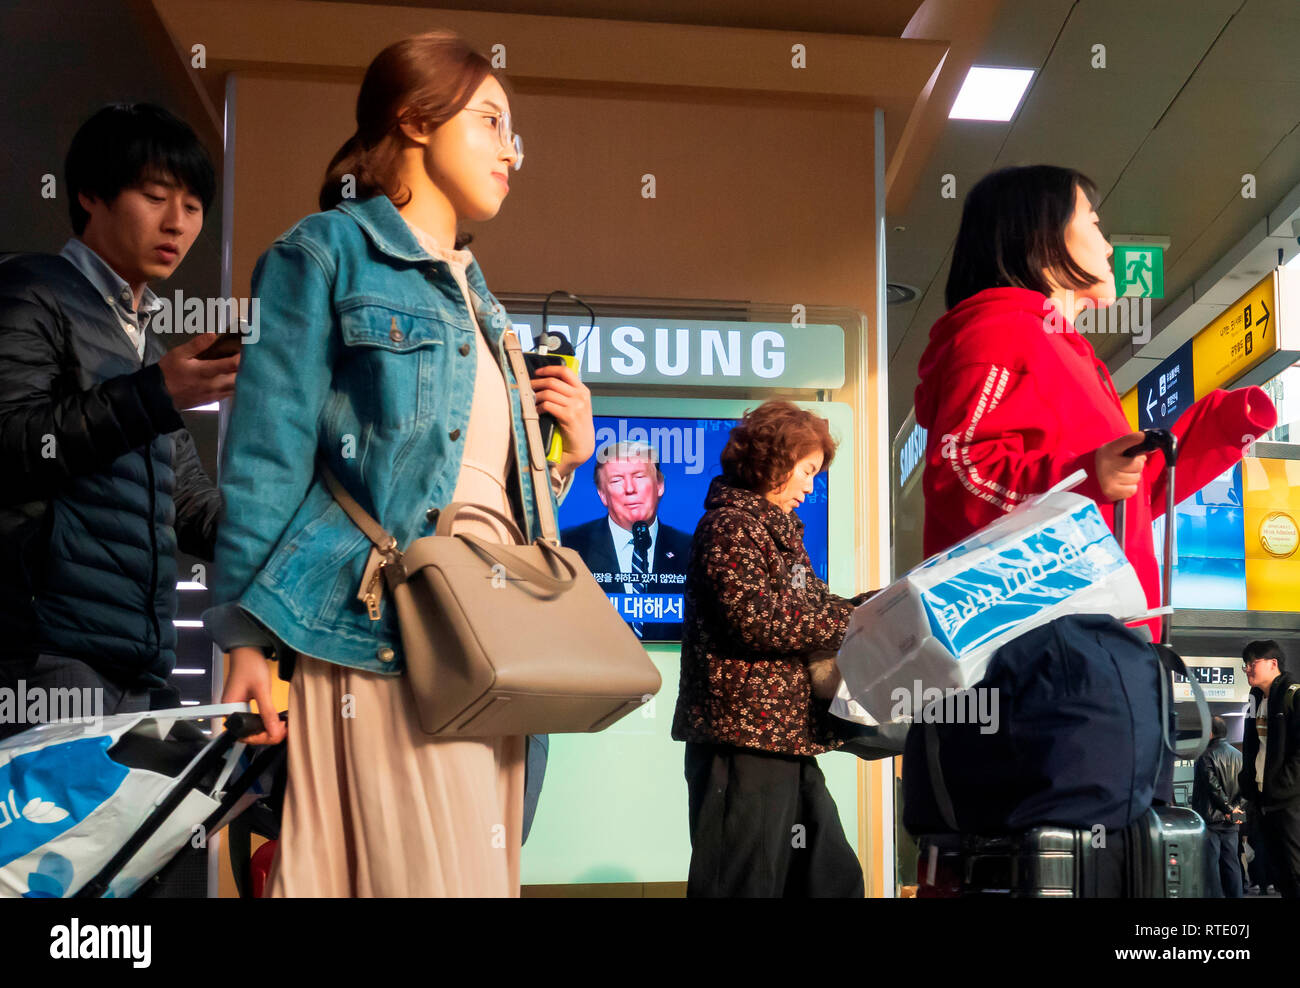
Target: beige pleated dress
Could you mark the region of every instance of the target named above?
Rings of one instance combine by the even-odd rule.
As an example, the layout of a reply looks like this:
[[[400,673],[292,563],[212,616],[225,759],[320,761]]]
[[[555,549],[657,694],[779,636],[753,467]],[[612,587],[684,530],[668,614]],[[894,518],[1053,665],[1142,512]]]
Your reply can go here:
[[[287,785],[279,847],[269,875],[267,895],[281,897],[518,896],[526,738],[436,739],[422,733],[404,677],[384,676],[300,655],[290,684]],[[461,469],[452,500],[489,505],[512,517],[505,485],[514,455],[505,378],[477,321],[477,371]],[[411,227],[422,247],[450,265],[473,319],[465,275],[471,252],[441,247],[423,231]],[[462,511],[454,528],[498,543],[512,540],[503,526],[486,514]],[[347,696],[354,716],[341,716]],[[552,485],[559,491],[559,475],[552,467]]]

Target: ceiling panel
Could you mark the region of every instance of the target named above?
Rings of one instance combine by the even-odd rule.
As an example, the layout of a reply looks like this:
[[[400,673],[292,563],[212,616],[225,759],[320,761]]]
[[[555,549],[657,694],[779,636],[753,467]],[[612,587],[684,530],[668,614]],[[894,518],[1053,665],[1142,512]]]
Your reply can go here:
[[[1082,111],[1055,98],[1035,98],[1026,102],[997,160],[998,166],[1050,163],[1076,168],[1093,178],[1104,192],[1116,178],[1182,84],[1182,78],[1166,76],[1149,79],[1143,85],[1131,75],[1102,71],[1080,78],[1080,71],[1065,69],[1055,59],[1042,71],[1042,93],[1075,93],[1089,105]],[[1107,112],[1096,112],[1098,106],[1113,108]]]
[[[1300,28],[1300,2],[1289,0],[1272,3],[1251,0],[1229,23],[1218,42],[1206,58],[1198,75],[1213,80],[1247,80],[1259,83],[1271,81],[1300,81],[1300,60],[1297,56],[1296,36]]]
[[[899,38],[923,0],[820,0],[815,4],[792,4],[782,0],[662,0],[620,0],[616,5],[604,0],[434,0],[329,0],[329,2],[356,2],[398,6],[620,20],[852,34]]]
[[[1123,73],[1147,77],[1183,73],[1197,62],[1241,4],[1240,0],[1143,0],[1083,0],[1075,5],[1060,34],[1053,56],[1076,68],[1084,76]],[[1092,48],[1095,44],[1105,44],[1106,69],[1091,68]],[[1089,104],[1094,102],[1083,93],[1079,93]],[[1067,101],[1070,93],[1060,93]]]
[[[1300,83],[1276,84],[1266,93],[1247,83],[1222,81],[1215,86],[1196,77],[1139,151],[1122,178],[1103,203],[1111,229],[1119,216],[1129,223],[1123,232],[1165,234],[1172,239],[1166,255],[1166,296],[1177,295],[1200,272],[1180,270],[1182,254],[1226,213],[1225,234],[1240,223],[1238,235],[1214,246],[1220,252],[1229,246],[1287,190],[1260,190],[1258,170],[1300,120]],[[1242,176],[1247,172],[1256,176],[1255,199],[1242,198]]]
[[[983,48],[980,64],[1014,67],[1039,67],[1045,59],[1053,41],[1057,36],[1069,13],[1079,0],[1040,0],[1036,2],[1014,0],[1002,8],[994,29]]]
[[[939,266],[946,255],[959,225],[962,201],[969,188],[991,168],[1004,136],[1001,128],[982,122],[952,121],[940,139],[926,169],[927,174],[917,185],[909,208],[903,216],[889,218],[887,226],[887,278],[920,288],[923,294],[931,288]],[[903,307],[889,307],[891,353],[895,352],[910,325],[915,329],[918,307]],[[944,174],[953,174],[956,198],[944,198],[942,191]],[[898,233],[894,228],[901,225],[906,228]]]
[[[1253,169],[1257,182],[1258,199],[1254,202],[1241,199],[1239,193],[1234,193],[1229,204],[1214,219],[1178,256],[1177,278],[1180,284],[1189,278],[1200,279],[1203,273],[1212,268],[1224,252],[1223,244],[1235,244],[1257,226],[1256,217],[1260,215],[1260,204],[1270,206],[1295,187],[1296,176],[1300,173],[1300,128],[1296,128],[1274,148],[1267,158]],[[1261,278],[1264,270],[1258,265],[1275,266],[1277,247],[1293,248],[1294,238],[1288,227],[1283,237],[1271,237],[1251,254],[1256,264],[1247,265],[1246,271],[1257,270]],[[1267,222],[1260,228],[1267,232]]]

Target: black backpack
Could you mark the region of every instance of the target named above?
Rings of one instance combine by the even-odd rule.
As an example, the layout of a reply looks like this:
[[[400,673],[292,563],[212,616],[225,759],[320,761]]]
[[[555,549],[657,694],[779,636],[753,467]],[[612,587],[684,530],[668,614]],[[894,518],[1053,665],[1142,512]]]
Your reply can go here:
[[[949,833],[996,834],[1050,824],[1064,827],[1123,829],[1149,809],[1167,749],[1184,758],[1196,758],[1208,742],[1209,712],[1197,681],[1189,676],[1202,724],[1199,739],[1174,745],[1170,740],[1171,706],[1170,671],[1188,675],[1182,659],[1167,646],[1153,645],[1109,615],[1070,615],[1030,631],[997,650],[976,689],[997,691],[998,730],[987,734],[975,723],[914,723],[908,732],[903,761],[904,825],[913,834]],[[932,721],[943,713],[933,704],[923,712],[922,721]]]

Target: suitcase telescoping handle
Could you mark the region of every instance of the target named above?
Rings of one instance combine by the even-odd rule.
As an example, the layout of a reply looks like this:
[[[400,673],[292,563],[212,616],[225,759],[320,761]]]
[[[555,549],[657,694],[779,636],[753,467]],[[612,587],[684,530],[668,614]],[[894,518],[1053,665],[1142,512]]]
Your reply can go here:
[[[1177,439],[1172,432],[1166,429],[1144,429],[1145,440],[1124,451],[1125,458],[1160,450],[1164,455],[1166,470],[1166,503],[1161,606],[1172,606],[1172,585],[1173,571],[1176,563],[1175,472],[1177,453]],[[1123,551],[1125,545],[1125,530],[1126,500],[1114,502],[1114,535]],[[1171,615],[1165,614],[1162,618],[1160,642],[1167,645],[1170,641]]]

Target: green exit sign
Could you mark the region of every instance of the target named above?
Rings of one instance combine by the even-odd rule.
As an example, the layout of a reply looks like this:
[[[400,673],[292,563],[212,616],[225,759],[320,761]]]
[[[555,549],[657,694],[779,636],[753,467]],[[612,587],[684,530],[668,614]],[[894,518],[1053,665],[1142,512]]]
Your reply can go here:
[[[1118,297],[1159,298],[1164,298],[1163,245],[1156,243],[1114,243],[1112,260]]]

